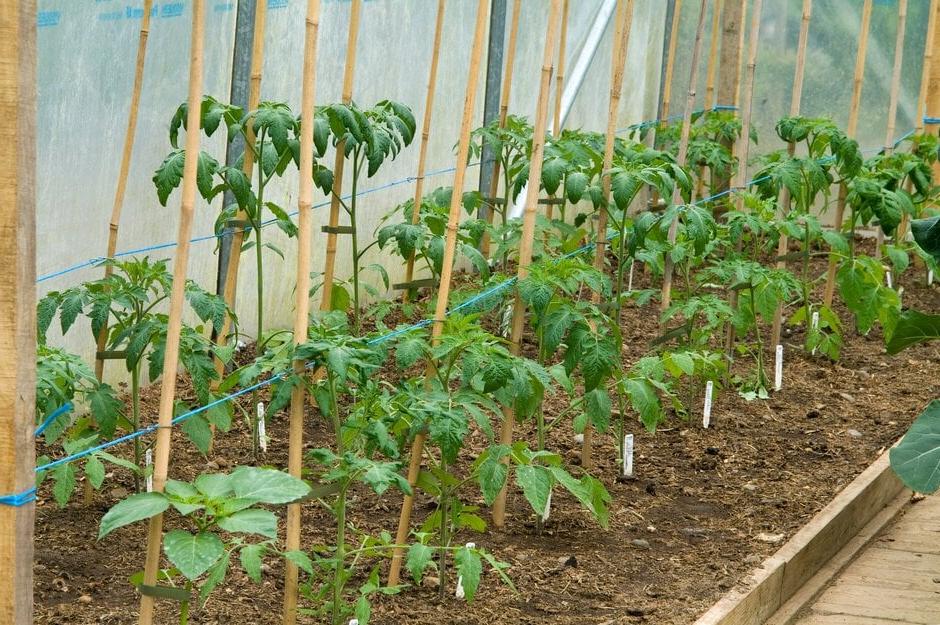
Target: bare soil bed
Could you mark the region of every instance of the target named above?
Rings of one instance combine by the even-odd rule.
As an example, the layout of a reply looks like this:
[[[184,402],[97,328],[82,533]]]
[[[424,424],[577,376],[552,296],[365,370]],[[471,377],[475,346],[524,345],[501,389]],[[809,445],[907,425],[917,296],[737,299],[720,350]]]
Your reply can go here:
[[[688,422],[672,417],[653,435],[636,426],[636,480],[620,482],[615,442],[610,435],[596,436],[596,472],[612,495],[609,530],[600,529],[571,499],[556,492],[550,519],[538,536],[530,509],[520,493],[511,490],[506,530],[457,537],[478,543],[512,566],[508,572],[519,592],[515,594],[487,572],[475,601],[469,607],[449,593],[439,602],[436,587],[411,588],[375,603],[372,623],[379,625],[621,624],[625,623],[688,624],[803,525],[903,432],[928,401],[940,395],[940,351],[935,345],[917,346],[894,358],[885,354],[879,329],[862,338],[852,331],[848,311],[839,310],[847,328],[842,359],[836,364],[802,353],[800,335],[787,336],[784,388],[766,401],[745,401],[732,389],[724,389],[715,400],[712,429],[701,429],[701,395]],[[96,540],[99,520],[106,510],[134,488],[130,479],[117,472],[90,508],[82,505],[79,497],[63,510],[56,507],[46,485],[40,492],[36,518],[35,595],[37,624],[135,624],[139,598],[127,578],[143,566],[146,527],[141,523],[116,531],[101,543]],[[281,623],[283,566],[271,557],[262,585],[255,585],[237,568],[190,622],[206,625]],[[231,432],[220,437],[210,458],[203,457],[176,431],[170,473],[180,480],[250,462],[250,436],[240,420]],[[402,497],[392,492],[381,498],[360,490],[351,498],[350,521],[362,531],[394,531]],[[657,307],[627,308],[621,320],[629,363],[643,355],[657,331]],[[328,512],[314,501],[304,505],[304,543],[307,548],[330,539],[334,523]],[[940,311],[940,292],[922,285],[923,271],[905,275],[904,305],[927,311]],[[286,467],[287,429],[283,414],[267,427],[271,440],[264,464]],[[579,449],[567,425],[553,429],[547,446],[576,463]],[[309,447],[325,446],[332,435],[317,413],[310,409],[305,436]],[[147,421],[155,418],[159,388],[149,388],[145,402]],[[159,602],[158,623],[175,623],[175,605]],[[486,441],[475,434],[461,461],[470,463]],[[415,511],[416,522],[433,510],[431,499],[419,495]],[[545,406],[548,419],[566,407],[561,397],[552,397]],[[462,494],[466,502],[483,504],[474,489]],[[522,425],[516,436],[535,436]],[[825,271],[822,263],[814,263],[815,276]]]

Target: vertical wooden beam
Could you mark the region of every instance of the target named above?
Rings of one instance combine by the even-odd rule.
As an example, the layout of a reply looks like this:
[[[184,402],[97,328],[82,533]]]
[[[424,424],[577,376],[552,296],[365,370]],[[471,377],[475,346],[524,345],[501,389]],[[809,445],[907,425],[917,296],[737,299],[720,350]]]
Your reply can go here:
[[[197,157],[200,150],[200,111],[201,107],[205,19],[205,0],[192,0],[191,57],[189,79],[187,127],[180,217],[169,310],[168,326],[164,358],[154,463],[153,492],[162,492],[167,479],[171,442],[171,430],[175,397],[184,296],[196,191]],[[162,540],[163,513],[150,518],[143,583],[151,586],[156,584]],[[140,625],[153,624],[154,596],[142,595],[140,607]]]
[[[0,349],[5,363],[0,376],[0,495],[23,493],[34,487],[35,367],[35,210],[36,0],[4,3],[0,10],[0,116],[5,121],[0,127],[0,137],[9,148],[0,157],[0,254],[6,273],[0,293]],[[32,575],[34,503],[29,501],[20,506],[0,504],[0,623],[27,625],[32,623],[33,594]]]
[[[612,168],[620,103],[622,98],[624,74],[633,16],[633,0],[627,3],[618,3],[615,26],[615,35],[612,44],[610,95],[605,141],[604,163],[601,172],[609,172]],[[594,268],[600,272],[605,271],[607,244],[607,226],[608,216],[606,206],[610,200],[611,190],[611,180],[609,175],[602,175],[603,208],[599,212],[595,245]],[[581,454],[582,467],[589,471],[593,466],[592,452],[593,446],[593,426],[589,423],[584,429]],[[600,304],[600,294],[595,291],[592,295],[592,303]]]
[[[356,58],[356,47],[359,29],[362,0],[352,0],[350,12],[350,20],[347,40],[346,59],[342,95],[342,104],[349,104],[352,99]],[[345,159],[345,141],[340,141],[337,145],[333,173],[334,177],[333,182],[329,221],[329,226],[334,229],[338,227]],[[327,244],[323,276],[322,295],[320,309],[325,311],[331,309],[331,298],[335,268],[335,261],[337,246],[337,235],[335,231],[327,233]]]
[[[462,192],[464,188],[470,144],[470,133],[472,124],[488,14],[488,0],[478,0],[477,14],[458,147],[457,161],[447,227],[440,285],[438,293],[432,327],[432,344],[436,346],[440,341],[448,304],[456,245],[456,237],[462,210]],[[402,547],[407,541],[410,530],[410,522],[414,499],[414,494],[404,496],[389,573],[388,586],[395,586],[399,581],[404,551]],[[426,434],[419,433],[413,441],[407,479],[411,487],[415,488],[420,469]],[[426,377],[431,378],[431,373]]]
[[[908,0],[898,0],[898,16],[895,53],[889,95],[889,103],[886,132],[884,146],[884,154],[889,155],[895,151],[895,135],[903,58],[903,51],[906,33],[906,21]]]
[[[691,120],[695,101],[699,59],[701,54],[707,0],[701,0],[698,22],[692,53],[689,86],[676,162],[681,166],[686,165],[691,126]],[[670,254],[665,254],[665,260],[663,282],[661,294],[661,311],[667,310],[671,301],[671,292],[674,263]],[[670,226],[667,236],[670,245],[675,243],[678,231],[678,218],[674,218]],[[676,206],[681,200],[681,190],[676,184],[671,203]]]
[[[921,80],[916,112],[915,127],[915,133],[920,134],[924,132],[925,125],[924,118],[926,114],[926,106],[928,87],[933,66],[935,34],[937,11],[940,6],[940,0],[930,0],[930,5],[928,9],[928,18],[925,42]]]
[[[433,109],[442,35],[442,30],[445,7],[445,0],[438,0],[434,38],[432,49],[431,62],[426,94],[423,124],[413,200],[414,205],[411,218],[412,224],[417,224],[420,219],[420,211],[423,192],[426,159]],[[405,283],[413,282],[415,255],[413,250],[407,261]],[[405,290],[403,294],[403,302],[409,302],[409,291]]]
[[[298,345],[306,341],[308,330],[312,227],[313,181],[311,173],[313,169],[313,146],[315,102],[315,86],[320,0],[308,0],[305,27],[305,36],[302,72],[301,121],[298,208],[298,251],[297,258],[293,336],[294,344]],[[292,388],[289,428],[288,468],[291,475],[300,479],[302,467],[304,408],[305,385],[297,384]],[[283,621],[285,625],[294,625],[297,619],[298,571],[296,564],[287,561],[285,568],[285,588]],[[300,549],[301,503],[291,503],[287,510],[286,549],[291,551]],[[300,359],[293,362],[293,373],[299,377],[303,375],[305,364]]]
[[[853,90],[851,99],[846,133],[849,138],[855,138],[861,102],[861,95],[863,86],[873,0],[865,0],[862,10],[859,38],[853,81]],[[826,283],[824,289],[823,304],[826,308],[831,308],[834,296],[837,259],[834,255],[829,257]],[[847,188],[845,184],[840,184],[834,219],[834,225],[837,231],[841,231],[846,206]]]
[[[666,68],[662,93],[662,100],[660,114],[659,118],[661,125],[667,124],[670,113],[672,93],[672,86],[675,64],[675,59],[678,42],[678,36],[681,17],[682,0],[675,0],[673,16],[671,27],[668,53],[666,61]]]
[[[499,110],[499,127],[504,128],[507,120],[512,84],[517,39],[521,10],[521,0],[514,0],[508,43],[505,56],[505,68],[501,90],[501,100]],[[498,160],[494,163],[488,198],[495,198],[498,192],[500,172],[500,164]],[[488,258],[490,253],[491,242],[489,232],[484,232],[480,245],[481,253]],[[487,212],[487,221],[492,225],[494,217],[492,205]],[[510,190],[506,188],[505,192],[506,200],[503,210],[508,210]]]
[[[555,82],[555,93],[552,126],[552,135],[556,138],[560,136],[562,130],[561,123],[561,105],[564,86],[564,81],[566,49],[568,25],[569,7],[569,0],[564,0],[563,4],[560,31],[560,36],[558,47]],[[546,208],[546,215],[547,219],[552,220],[554,207],[551,203]]]
[[[812,0],[803,0],[803,5],[796,60],[794,82],[791,97],[790,116],[799,116],[803,89],[808,34],[812,11]],[[780,341],[782,325],[783,306],[781,302],[775,311],[772,328],[770,347],[774,349]],[[789,209],[791,199],[788,188],[784,187],[780,193],[778,200],[778,214],[782,216],[786,214]],[[778,258],[786,255],[788,247],[788,237],[781,233],[778,245]],[[788,146],[788,156],[792,157],[795,152],[795,144],[791,143]],[[783,269],[786,265],[785,260],[778,260],[777,269]]]
[[[928,75],[928,82],[926,91],[925,116],[930,120],[924,122],[924,129],[926,133],[937,135],[939,125],[935,120],[940,120],[940,62],[933,62]],[[932,3],[933,23],[931,49],[932,56],[940,37],[940,6],[934,8]],[[934,179],[940,179],[940,162],[933,164],[933,173]]]
[[[719,46],[719,35],[721,27],[722,7],[724,0],[715,0],[713,9],[711,34],[706,79],[705,109],[710,110],[716,105],[715,96],[715,84],[717,72],[717,66]]]
[[[717,95],[717,104],[724,105],[738,105],[738,99],[742,64],[744,24],[747,4],[747,0],[725,0],[722,12],[722,36],[719,69],[719,81]]]
[[[528,184],[519,252],[519,259],[517,275],[518,281],[522,281],[527,275],[532,256],[537,206],[544,152],[550,90],[561,0],[552,0],[550,5],[541,72],[540,88],[534,124]],[[517,288],[513,308],[510,335],[510,351],[515,355],[520,355],[526,310],[526,306]],[[508,479],[494,501],[492,514],[494,526],[500,529],[504,524]],[[515,412],[511,407],[504,407],[500,438],[500,444],[511,445]]]

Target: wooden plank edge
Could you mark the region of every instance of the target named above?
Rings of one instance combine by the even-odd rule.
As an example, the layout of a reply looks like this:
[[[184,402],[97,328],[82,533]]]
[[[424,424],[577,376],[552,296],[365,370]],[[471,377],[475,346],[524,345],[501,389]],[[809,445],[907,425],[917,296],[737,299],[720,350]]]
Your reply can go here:
[[[825,568],[831,560],[834,566],[841,550],[855,538],[867,535],[869,541],[872,535],[867,527],[877,516],[886,525],[905,505],[897,500],[906,498],[904,486],[891,471],[887,450],[880,457],[845,488],[772,556],[767,559],[739,585],[724,596],[696,621],[693,625],[760,625],[766,623],[786,603],[797,595],[799,590]]]

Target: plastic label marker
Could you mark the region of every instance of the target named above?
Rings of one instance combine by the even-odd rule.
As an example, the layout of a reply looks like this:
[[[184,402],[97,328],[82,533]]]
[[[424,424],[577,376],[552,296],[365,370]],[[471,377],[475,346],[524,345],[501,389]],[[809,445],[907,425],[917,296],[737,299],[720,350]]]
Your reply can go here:
[[[778,344],[776,347],[775,364],[775,390],[778,391],[782,389],[783,369],[783,346]]]

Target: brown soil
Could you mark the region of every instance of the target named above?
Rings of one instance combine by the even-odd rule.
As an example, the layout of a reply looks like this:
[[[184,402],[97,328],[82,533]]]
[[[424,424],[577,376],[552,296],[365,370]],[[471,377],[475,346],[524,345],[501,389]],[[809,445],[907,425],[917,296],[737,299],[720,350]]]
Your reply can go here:
[[[766,401],[745,401],[731,388],[716,395],[712,429],[702,430],[700,392],[690,422],[671,417],[655,435],[630,422],[636,437],[636,481],[620,482],[613,436],[596,436],[596,472],[612,495],[610,528],[602,529],[568,497],[556,492],[551,517],[540,536],[521,493],[511,490],[506,530],[457,537],[488,549],[506,563],[518,594],[501,584],[492,572],[485,573],[477,599],[469,606],[453,597],[453,587],[441,603],[434,587],[409,588],[397,596],[379,598],[374,605],[373,624],[478,625],[655,623],[659,625],[688,624],[779,546],[764,540],[777,533],[789,538],[900,435],[928,401],[940,395],[940,352],[936,345],[918,346],[897,357],[886,356],[879,330],[861,338],[848,328],[842,360],[836,364],[803,353],[797,333],[787,338],[784,388]],[[101,542],[96,541],[98,522],[105,511],[133,488],[130,479],[118,470],[90,508],[77,501],[59,510],[44,485],[37,508],[35,570],[36,623],[45,624],[97,623],[111,625],[135,623],[139,597],[126,579],[143,566],[145,535],[143,523],[119,530]],[[254,585],[235,565],[226,583],[190,621],[207,625],[281,623],[282,565],[271,557],[262,585]],[[249,437],[242,421],[220,438],[210,460],[202,456],[176,431],[170,476],[188,480],[199,473],[251,462]],[[351,521],[360,531],[394,531],[401,500],[397,493],[379,497],[360,491],[351,500]],[[629,363],[644,354],[657,330],[655,307],[626,309],[622,324]],[[330,542],[334,520],[315,502],[304,505],[304,546]],[[905,305],[928,311],[940,311],[940,294],[934,289],[912,284],[914,271],[906,275]],[[270,446],[263,464],[286,466],[286,420],[282,415],[269,426]],[[548,446],[575,463],[578,449],[567,426],[553,429]],[[311,410],[305,435],[310,447],[325,445],[331,434]],[[175,605],[158,602],[158,623],[175,623]],[[416,522],[433,510],[431,499],[419,495],[415,510]],[[146,415],[155,416],[158,388],[147,389]],[[462,459],[469,464],[484,442],[475,435]],[[565,407],[561,397],[553,397],[545,405],[549,419]],[[483,505],[474,489],[466,489],[465,501]],[[526,425],[516,435],[535,437]],[[737,372],[744,375],[748,364],[741,362]],[[839,310],[848,327],[850,315]],[[320,622],[303,616],[301,622]]]

